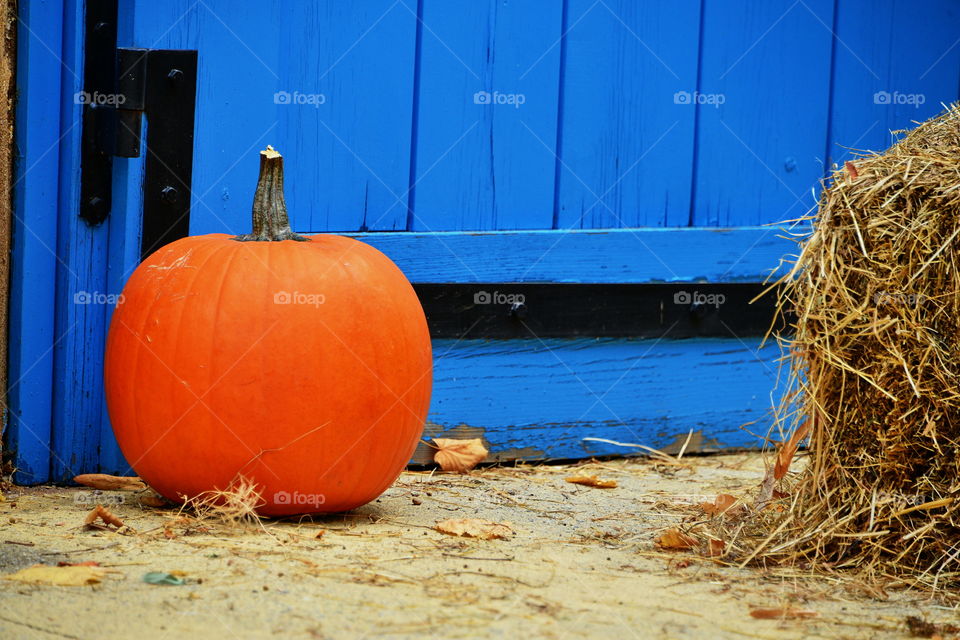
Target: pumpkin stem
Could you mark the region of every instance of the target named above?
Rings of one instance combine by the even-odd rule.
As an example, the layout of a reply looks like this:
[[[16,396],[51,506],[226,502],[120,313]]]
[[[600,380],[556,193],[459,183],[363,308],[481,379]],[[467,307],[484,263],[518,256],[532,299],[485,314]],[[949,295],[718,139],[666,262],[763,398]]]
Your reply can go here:
[[[252,209],[252,233],[235,236],[235,240],[243,242],[250,241],[281,241],[286,240],[309,241],[309,238],[298,234],[291,230],[283,192],[283,159],[281,154],[268,145],[266,149],[260,152],[260,171]]]

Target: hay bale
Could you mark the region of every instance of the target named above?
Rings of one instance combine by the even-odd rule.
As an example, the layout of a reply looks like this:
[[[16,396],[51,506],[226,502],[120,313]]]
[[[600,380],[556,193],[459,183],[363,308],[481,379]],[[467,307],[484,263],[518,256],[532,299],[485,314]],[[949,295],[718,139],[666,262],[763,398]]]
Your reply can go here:
[[[834,173],[822,194],[811,232],[785,285],[782,301],[796,316],[790,347],[795,377],[793,428],[811,428],[809,463],[790,490],[793,496],[788,520],[776,554],[864,569],[879,577],[941,589],[960,586],[960,251],[960,110],[955,104],[941,115],[908,132],[885,153],[860,157]]]

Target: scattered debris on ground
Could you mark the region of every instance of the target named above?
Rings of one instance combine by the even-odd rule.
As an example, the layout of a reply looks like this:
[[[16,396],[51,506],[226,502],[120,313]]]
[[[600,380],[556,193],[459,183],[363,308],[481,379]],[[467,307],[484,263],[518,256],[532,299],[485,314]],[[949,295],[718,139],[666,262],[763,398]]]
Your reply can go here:
[[[407,472],[377,501],[348,514],[259,521],[248,516],[238,500],[226,520],[208,505],[150,507],[139,499],[150,491],[54,487],[10,488],[0,510],[0,633],[0,637],[101,638],[105,612],[114,628],[137,629],[137,637],[263,638],[267,634],[296,638],[525,635],[533,637],[794,638],[852,638],[953,637],[958,611],[920,591],[868,589],[852,576],[793,567],[739,568],[726,561],[721,548],[685,549],[683,534],[691,518],[710,520],[703,507],[714,508],[714,517],[743,507],[730,497],[755,491],[766,466],[759,454],[617,460],[568,465],[477,468],[467,473]],[[84,525],[89,512],[99,505],[122,523]],[[568,482],[572,476],[616,482],[615,489]],[[83,586],[51,586],[68,574],[64,582],[88,580]],[[671,529],[681,534],[672,542],[663,538]]]

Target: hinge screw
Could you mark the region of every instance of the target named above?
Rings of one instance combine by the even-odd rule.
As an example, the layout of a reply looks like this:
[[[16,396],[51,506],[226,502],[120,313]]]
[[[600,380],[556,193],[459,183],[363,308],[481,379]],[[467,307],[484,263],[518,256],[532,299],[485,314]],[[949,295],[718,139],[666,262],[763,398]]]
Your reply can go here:
[[[171,69],[167,75],[167,77],[171,82],[178,83],[182,80],[184,73],[179,69],[173,68],[175,69]]]
[[[509,315],[513,318],[517,320],[522,320],[526,318],[528,314],[528,309],[524,302],[513,302],[509,310]]]
[[[698,320],[702,320],[711,314],[711,309],[706,304],[699,302],[695,302],[690,305],[689,312],[692,318]]]
[[[161,198],[165,203],[172,204],[176,203],[179,197],[179,193],[177,189],[172,186],[165,186],[161,191]]]

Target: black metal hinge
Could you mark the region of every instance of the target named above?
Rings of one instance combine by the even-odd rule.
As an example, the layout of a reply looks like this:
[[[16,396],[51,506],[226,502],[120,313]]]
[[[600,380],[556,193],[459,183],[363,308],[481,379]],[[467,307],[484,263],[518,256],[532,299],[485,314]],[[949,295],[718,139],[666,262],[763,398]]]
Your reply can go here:
[[[117,48],[117,0],[88,0],[86,5],[84,90],[77,98],[83,104],[80,215],[89,225],[98,225],[106,219],[112,208],[112,156],[139,157],[144,146],[146,155],[143,183],[143,208],[141,238],[141,257],[145,257],[161,246],[188,234],[190,205],[197,74],[197,52],[193,50],[174,50]],[[147,121],[146,144],[141,139],[144,113]]]

